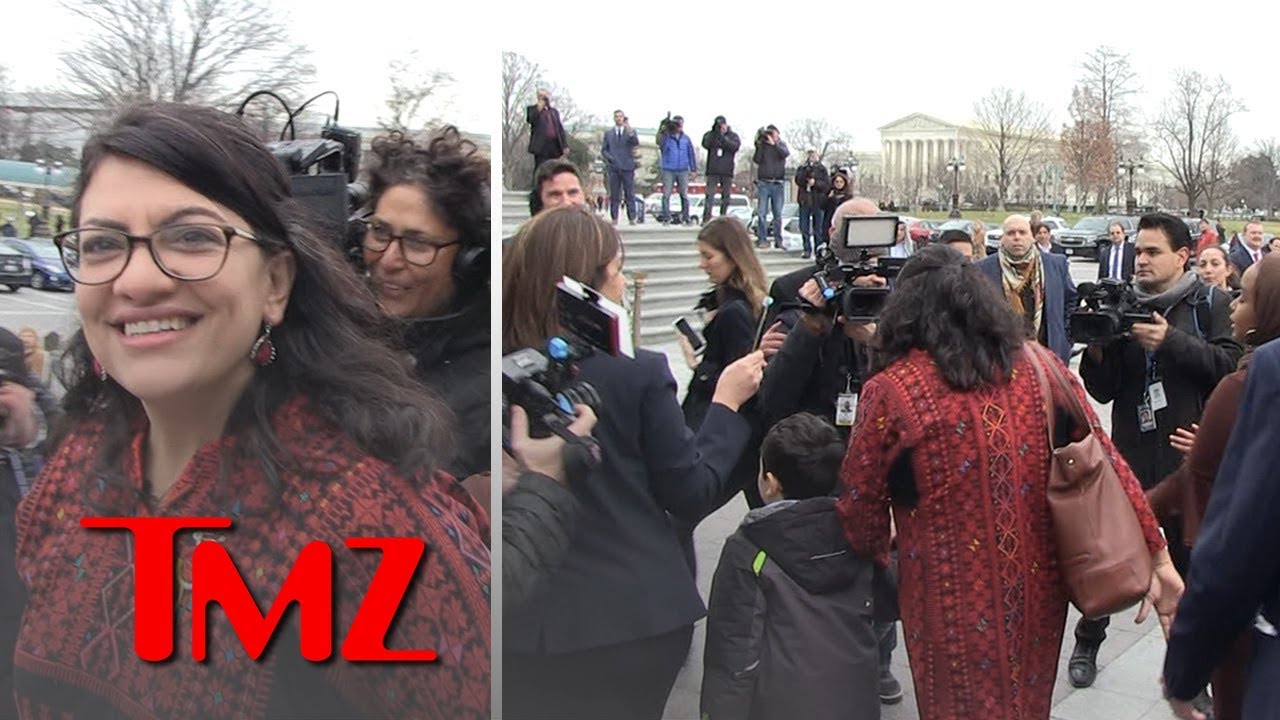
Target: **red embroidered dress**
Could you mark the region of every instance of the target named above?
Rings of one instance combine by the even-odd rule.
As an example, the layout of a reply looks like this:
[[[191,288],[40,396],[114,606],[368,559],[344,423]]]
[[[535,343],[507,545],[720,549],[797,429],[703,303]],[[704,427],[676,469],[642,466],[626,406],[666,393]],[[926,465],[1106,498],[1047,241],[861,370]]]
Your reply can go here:
[[[896,461],[910,450],[910,474],[920,497],[915,507],[892,503],[897,532],[902,620],[921,720],[1045,720],[1049,717],[1068,602],[1058,571],[1047,503],[1048,449],[1043,404],[1033,368],[1021,353],[1010,384],[961,393],[950,390],[930,356],[917,349],[869,380],[864,387],[848,454],[842,467],[842,494],[836,506],[853,550],[887,562],[889,555],[889,478]],[[1138,483],[1094,417],[1093,428],[1115,463],[1153,552],[1165,546]],[[1076,395],[1085,403],[1083,391],[1073,379]]]
[[[129,490],[92,476],[102,428],[87,423],[64,442],[19,510],[19,569],[29,587],[29,600],[17,644],[15,686],[21,716],[33,719],[167,718],[368,717],[475,719],[490,717],[490,556],[482,541],[489,520],[449,477],[425,478],[415,484],[361,450],[341,431],[296,400],[279,408],[272,423],[279,442],[280,486],[272,487],[240,438],[228,436],[199,450],[157,510],[146,503],[141,469],[146,430],[136,434],[122,463]],[[328,542],[335,558],[335,660],[322,664],[307,663],[299,654],[296,609],[287,614],[281,633],[260,661],[251,661],[220,609],[211,613],[207,662],[192,661],[190,595],[179,588],[174,660],[164,663],[144,663],[134,652],[132,537],[125,531],[87,531],[79,526],[81,517],[109,515],[232,516],[232,529],[204,533],[225,545],[261,608],[275,597],[300,550],[313,539]],[[382,554],[345,548],[347,537],[420,536],[428,545],[416,579],[385,642],[390,649],[435,649],[440,660],[427,664],[350,663],[340,659],[341,642]],[[180,577],[188,578],[194,533],[182,533],[176,542]]]

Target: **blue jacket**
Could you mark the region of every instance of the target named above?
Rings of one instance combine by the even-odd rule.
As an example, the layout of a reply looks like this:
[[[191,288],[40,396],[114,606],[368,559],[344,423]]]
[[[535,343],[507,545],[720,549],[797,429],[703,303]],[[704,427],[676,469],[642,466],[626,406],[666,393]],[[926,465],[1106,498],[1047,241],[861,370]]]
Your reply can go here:
[[[682,133],[678,138],[673,135],[661,135],[661,171],[695,171],[697,166],[694,146],[688,135]]]
[[[1275,550],[1280,543],[1280,483],[1276,482],[1275,468],[1280,464],[1280,426],[1274,409],[1280,402],[1280,341],[1272,341],[1254,351],[1236,421],[1224,453],[1206,512],[1192,552],[1187,584],[1170,634],[1164,667],[1164,676],[1170,697],[1189,700],[1204,686],[1231,642],[1252,625],[1257,611],[1272,625],[1280,623],[1280,556]],[[1254,668],[1252,677],[1275,677],[1276,668],[1264,671]]]
[[[618,137],[617,126],[608,128],[604,133],[601,152],[601,156],[605,163],[607,168],[614,171],[628,172],[636,170],[636,163],[632,153],[632,148],[638,146],[639,142],[635,129],[623,130],[622,137]]]
[[[1047,324],[1047,346],[1065,363],[1069,363],[1072,346],[1069,333],[1069,319],[1077,304],[1076,288],[1070,276],[1067,256],[1041,252],[1044,272],[1044,299],[1045,305],[1042,315],[1042,321]],[[1003,293],[1004,289],[998,252],[979,261],[978,267]]]

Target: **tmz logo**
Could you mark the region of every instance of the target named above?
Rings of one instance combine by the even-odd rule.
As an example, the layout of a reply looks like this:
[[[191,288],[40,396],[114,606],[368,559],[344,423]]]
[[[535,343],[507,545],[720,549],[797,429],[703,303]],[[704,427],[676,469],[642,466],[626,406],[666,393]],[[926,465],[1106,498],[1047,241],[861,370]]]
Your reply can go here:
[[[206,659],[209,604],[218,603],[251,659],[259,660],[291,602],[299,605],[302,657],[313,662],[327,661],[333,654],[334,619],[333,552],[326,543],[315,540],[302,549],[266,615],[262,614],[227,550],[218,542],[197,543],[191,561],[192,657],[200,663]],[[165,518],[105,517],[80,519],[83,528],[127,530],[134,536],[135,622],[134,652],[143,660],[162,663],[174,654],[175,575],[174,536],[181,530],[230,529],[230,518]],[[351,662],[432,662],[438,658],[434,650],[390,650],[384,640],[425,552],[425,542],[418,538],[351,538],[344,543],[353,550],[380,550],[383,556],[341,646],[341,657]]]

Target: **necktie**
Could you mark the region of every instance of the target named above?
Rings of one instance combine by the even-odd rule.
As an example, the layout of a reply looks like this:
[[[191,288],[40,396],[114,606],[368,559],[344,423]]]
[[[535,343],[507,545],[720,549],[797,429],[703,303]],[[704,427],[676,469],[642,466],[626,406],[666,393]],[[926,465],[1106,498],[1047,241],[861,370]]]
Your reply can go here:
[[[1117,280],[1122,279],[1122,271],[1123,247],[1113,245],[1112,252],[1112,277]]]

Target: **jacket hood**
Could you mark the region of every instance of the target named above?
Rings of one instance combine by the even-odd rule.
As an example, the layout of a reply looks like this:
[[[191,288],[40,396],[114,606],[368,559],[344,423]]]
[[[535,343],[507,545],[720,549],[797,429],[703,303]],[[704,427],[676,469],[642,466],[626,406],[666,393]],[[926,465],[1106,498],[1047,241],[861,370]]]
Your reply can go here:
[[[822,497],[788,503],[778,503],[757,509],[748,514],[741,527],[744,536],[764,552],[768,560],[774,562],[791,578],[809,593],[824,594],[844,589],[856,583],[867,562],[854,555],[848,546],[835,511],[836,498]]]

